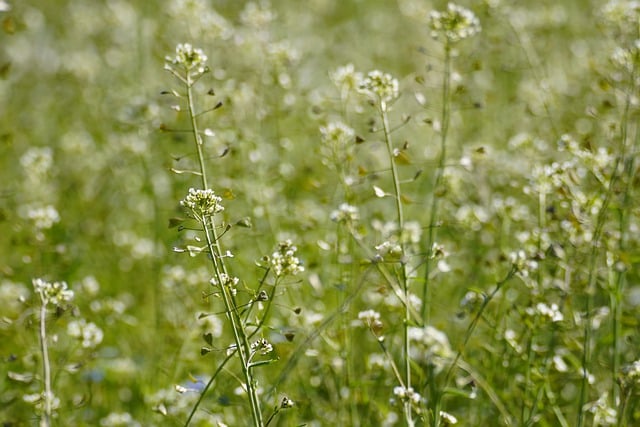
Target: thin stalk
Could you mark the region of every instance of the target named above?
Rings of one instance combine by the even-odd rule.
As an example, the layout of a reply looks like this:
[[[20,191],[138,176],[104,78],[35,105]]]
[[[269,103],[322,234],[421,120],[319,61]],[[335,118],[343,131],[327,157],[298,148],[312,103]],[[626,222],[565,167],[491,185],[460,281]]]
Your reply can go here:
[[[635,84],[637,72],[634,68],[630,76],[631,88],[627,92],[627,97],[621,131],[622,157],[624,162],[623,171],[625,177],[618,217],[620,239],[618,249],[621,254],[626,253],[629,225],[628,210],[633,199],[631,193],[635,168],[634,163],[638,145],[638,121],[635,122],[635,135],[633,144],[629,151],[627,147],[627,126],[631,95],[637,91]],[[612,303],[613,323],[612,327],[613,331],[612,380],[613,395],[614,403],[618,398],[618,387],[616,379],[620,365],[620,327],[622,320],[623,293],[626,281],[626,269],[621,271],[616,269],[615,277],[614,294],[611,299]],[[627,158],[628,151],[632,154]]]
[[[534,356],[533,349],[533,345],[535,336],[536,335],[532,334],[527,343],[527,360],[525,373],[524,386],[524,395],[522,399],[521,406],[520,421],[520,425],[528,425],[533,413],[532,407],[525,423],[525,415],[527,408],[527,400],[529,392],[529,387],[531,380],[531,370]]]
[[[388,361],[396,379],[400,385],[402,387],[406,390],[410,389],[404,382],[402,376],[395,363],[392,356],[386,346],[384,342],[384,337],[378,336],[374,329],[370,325],[369,330],[375,338]],[[409,411],[410,414],[412,409],[410,399],[406,399],[404,403],[405,408],[405,412]],[[413,426],[415,425],[411,415],[407,420],[407,424]]]
[[[39,331],[40,347],[42,355],[44,387],[45,388],[44,397],[44,405],[45,405],[43,417],[40,421],[40,427],[49,427],[52,413],[52,402],[51,373],[46,333],[46,303],[43,298],[41,305],[40,314],[40,326]]]
[[[628,388],[622,391],[622,395],[620,401],[620,405],[618,409],[619,412],[618,417],[618,425],[621,427],[626,427],[628,424],[626,419],[626,415],[628,407],[628,403],[632,393],[632,389]]]
[[[495,390],[490,386],[489,382],[476,371],[466,362],[460,359],[457,363],[458,367],[469,374],[478,387],[480,389],[484,391],[492,402],[502,417],[502,421],[504,421],[504,425],[508,427],[515,424],[514,418],[508,411],[505,405],[500,398]],[[561,427],[568,427],[564,425]]]
[[[265,424],[265,427],[267,427],[270,425],[271,421],[275,419],[276,415],[279,413],[280,409],[279,407],[276,407],[272,414],[269,416]]]
[[[612,393],[613,401],[616,402],[619,396],[619,386],[616,380],[616,378],[620,365],[620,328],[622,320],[622,292],[624,280],[624,276],[623,272],[617,272],[615,287],[610,298],[611,309],[613,322],[612,323],[612,334],[613,338],[612,347],[612,361],[610,374],[612,379]]]
[[[407,389],[411,388],[412,379],[411,371],[410,350],[409,327],[411,320],[411,312],[409,294],[409,286],[406,267],[406,253],[403,234],[404,232],[404,216],[401,195],[400,180],[396,165],[387,111],[386,103],[381,100],[379,108],[383,126],[384,137],[389,159],[394,189],[394,196],[396,204],[396,212],[399,229],[399,242],[401,250],[400,268],[401,266],[400,277],[405,302],[404,305],[405,309],[403,330],[404,334],[405,380]],[[405,402],[405,412],[408,425],[414,425],[410,401]]]
[[[191,74],[187,71],[185,83],[187,91],[187,100],[189,117],[191,122],[191,128],[196,146],[200,172],[201,182],[203,189],[209,189],[207,174],[204,158],[203,149],[203,141],[199,129],[197,121],[197,114],[195,111],[194,102],[194,98],[192,89],[195,82],[192,78]],[[210,225],[213,233],[213,242],[216,254],[222,254],[217,236],[217,230],[212,218]],[[222,272],[226,274],[227,272],[225,263],[221,261]],[[212,251],[212,258],[215,265],[216,263],[214,253]]]
[[[621,159],[619,154],[614,163],[612,174],[605,195],[602,206],[598,214],[595,229],[593,235],[593,241],[589,259],[589,266],[586,295],[583,343],[583,355],[581,363],[583,369],[578,410],[577,427],[582,427],[584,422],[584,413],[583,408],[587,396],[588,380],[587,369],[590,363],[591,357],[591,339],[592,335],[591,326],[591,320],[594,295],[596,291],[597,274],[596,269],[596,263],[599,253],[601,239],[607,215],[606,214],[614,192],[614,186],[618,179],[618,170]]]
[[[393,145],[391,140],[390,129],[386,108],[382,108],[380,111],[383,124],[383,131],[389,159],[394,187],[394,192],[396,204],[396,212],[399,225],[400,233],[404,232],[404,217],[401,196],[401,192],[399,175],[398,173],[393,150]],[[401,246],[403,251],[402,256],[404,256],[404,245],[401,238]],[[402,259],[403,266],[406,264],[404,259]]]
[[[221,363],[216,370],[201,392],[188,417],[185,423],[184,427],[188,427],[199,406],[203,399],[206,394],[211,387],[218,374],[220,373],[228,361],[232,358],[233,354],[229,354]]]
[[[543,236],[546,226],[546,192],[542,188],[538,195],[538,226],[537,247],[538,255],[541,255],[543,252]],[[543,269],[539,267],[536,272],[536,278],[538,289],[542,289],[543,284],[542,279],[542,271]]]
[[[314,330],[310,332],[306,339],[301,343],[297,347],[291,354],[286,364],[282,369],[277,379],[272,384],[270,389],[265,395],[272,396],[277,387],[284,385],[290,373],[294,373],[297,364],[307,348],[343,313],[347,310],[352,301],[358,297],[363,289],[365,284],[369,282],[369,275],[372,269],[370,264],[359,278],[356,286],[352,293],[348,295],[343,304],[321,322]]]
[[[440,152],[437,165],[430,210],[430,219],[428,227],[428,235],[427,242],[423,291],[422,319],[424,324],[428,324],[430,319],[430,280],[432,251],[433,245],[436,239],[438,223],[439,198],[438,193],[442,184],[447,156],[447,139],[450,122],[451,62],[451,49],[447,41],[445,47],[444,68],[442,86],[442,102],[441,121],[440,144]]]
[[[505,277],[497,283],[495,289],[488,295],[484,298],[481,306],[473,319],[469,325],[465,333],[462,344],[458,348],[458,350],[454,359],[447,370],[441,391],[437,392],[433,400],[433,408],[434,418],[433,427],[438,427],[440,420],[439,414],[443,395],[453,375],[455,368],[462,363],[461,358],[467,345],[485,310],[489,304],[503,287],[517,272],[517,268],[513,266]]]
[[[570,427],[562,411],[555,402],[556,397],[554,392],[550,389],[550,385],[548,382],[546,388],[547,397],[552,403],[552,410],[556,416],[557,421],[560,427]]]
[[[340,326],[342,333],[340,336],[340,357],[345,360],[345,372],[344,379],[338,377],[338,382],[344,382],[344,386],[349,391],[349,406],[351,422],[351,426],[357,427],[361,424],[358,416],[356,400],[354,397],[356,390],[353,383],[354,373],[354,358],[350,357],[351,351],[351,328],[349,328],[349,317],[348,309],[341,313]],[[340,307],[343,303],[353,276],[352,273],[353,264],[350,260],[348,268],[342,260],[342,256],[346,253],[342,249],[344,240],[349,240],[350,249],[347,253],[354,254],[353,242],[349,239],[344,239],[345,233],[350,233],[351,230],[343,228],[340,224],[336,224],[336,228],[335,263],[338,267],[338,284],[336,298],[337,306]],[[343,178],[342,181],[346,194],[346,185]],[[339,404],[339,411],[343,409]],[[341,384],[339,388],[343,388]],[[338,419],[342,419],[339,415]]]
[[[273,286],[268,295],[268,298],[265,304],[265,308],[264,308],[262,316],[257,325],[256,329],[248,335],[248,339],[250,339],[258,333],[261,329],[261,327],[265,324],[270,313],[273,302],[275,295],[276,290],[280,280],[276,277],[276,281]],[[244,319],[248,319],[248,316]]]
[[[221,289],[221,293],[227,314],[232,327],[234,338],[241,363],[241,367],[245,380],[252,411],[252,415],[255,426],[263,426],[262,417],[259,400],[255,386],[255,382],[252,375],[250,367],[250,347],[235,303],[229,290],[222,280],[219,265],[224,262],[217,263],[215,260],[216,254],[212,252],[212,262],[214,265],[217,281]],[[203,226],[208,247],[210,251],[214,250],[214,242],[211,235],[212,234],[206,221],[203,221]]]
[[[635,94],[635,81],[637,73],[635,69],[630,73],[631,87],[626,92],[625,103],[620,125],[619,150],[616,156],[602,205],[597,217],[596,225],[593,235],[592,249],[590,254],[587,293],[585,307],[585,328],[583,336],[582,379],[581,383],[577,422],[576,427],[582,427],[584,423],[584,412],[583,408],[587,397],[588,379],[587,371],[591,358],[591,313],[597,278],[596,267],[596,262],[599,252],[600,241],[607,216],[608,207],[614,195],[616,183],[621,177],[618,171],[627,154],[628,132],[631,102]],[[614,365],[619,357],[618,350],[618,337],[614,336],[613,353]],[[614,371],[613,376],[614,384],[616,375]],[[614,317],[614,323],[618,321]],[[614,385],[614,395],[616,390]]]
[[[222,257],[222,253],[219,242],[216,225],[213,216],[202,218],[201,224],[203,229],[217,281],[221,289],[221,293],[229,321],[230,321],[238,353],[250,403],[253,425],[257,427],[263,427],[262,414],[255,381],[252,374],[249,359],[251,354],[250,345],[241,320],[234,297],[221,279],[222,274],[228,275],[227,269]],[[195,82],[192,77],[191,73],[187,70],[185,82],[187,97],[188,111],[195,143],[200,170],[201,182],[204,190],[209,189],[203,150],[203,143],[197,121],[197,114],[194,107],[194,98],[192,89]]]

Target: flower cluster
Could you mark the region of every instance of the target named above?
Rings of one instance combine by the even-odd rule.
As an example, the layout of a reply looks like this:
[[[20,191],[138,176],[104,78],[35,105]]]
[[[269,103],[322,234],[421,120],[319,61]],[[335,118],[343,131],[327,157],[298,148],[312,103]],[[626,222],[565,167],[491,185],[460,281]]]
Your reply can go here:
[[[448,43],[454,43],[473,36],[481,31],[480,22],[473,12],[467,9],[452,3],[448,3],[446,10],[441,12],[437,11],[432,11],[429,16],[431,30],[431,34],[434,39],[438,39],[443,35]]]
[[[606,394],[601,396],[597,401],[587,404],[585,409],[594,414],[594,426],[602,426],[615,425],[617,422],[617,410],[608,405],[608,400]]]
[[[456,417],[444,411],[440,411],[440,417],[441,421],[444,426],[453,425],[458,423],[458,421]]]
[[[294,48],[288,40],[284,40],[279,42],[269,44],[267,48],[267,53],[270,60],[277,68],[286,67],[296,63],[300,57],[300,53]]]
[[[329,122],[326,126],[320,126],[321,137],[323,144],[320,146],[323,157],[323,161],[330,167],[338,167],[351,158],[354,149],[355,131],[350,127],[340,121]]]
[[[386,258],[397,258],[401,257],[402,253],[402,247],[397,241],[393,241],[387,240],[378,245],[375,246],[376,254],[376,259],[380,260],[384,260],[386,256]]]
[[[422,361],[440,368],[444,367],[444,362],[453,356],[453,352],[450,346],[447,335],[443,332],[429,325],[424,327],[410,327],[408,331],[409,340],[415,344],[411,348],[411,355],[412,359],[419,362]]]
[[[236,295],[237,291],[237,286],[239,282],[239,278],[230,276],[224,273],[219,274],[219,281],[217,277],[212,277],[209,282],[213,286],[219,286],[221,282],[223,286],[228,287],[232,295]]]
[[[270,353],[273,351],[273,347],[271,343],[269,343],[266,339],[262,338],[261,338],[251,344],[251,350],[253,354],[260,353],[261,355],[265,355]]]
[[[214,191],[210,189],[205,190],[190,188],[187,196],[179,204],[189,209],[193,212],[197,219],[202,219],[206,217],[211,216],[224,210],[224,207],[220,204],[222,200],[221,197],[215,195]]]
[[[248,2],[240,14],[240,22],[245,25],[252,28],[259,29],[264,28],[276,19],[277,15],[271,8],[269,2],[264,1],[260,2]]]
[[[396,386],[393,390],[393,394],[399,399],[403,402],[409,401],[412,405],[417,405],[421,402],[422,398],[420,394],[414,391],[415,390],[411,387],[408,388],[404,386]]]
[[[202,39],[213,40],[217,39],[228,40],[233,36],[234,30],[233,25],[219,13],[205,0],[177,0],[168,4],[167,11],[172,18],[172,22],[188,22],[189,34],[195,39]]]
[[[340,121],[327,123],[327,126],[320,127],[320,131],[322,136],[322,141],[333,145],[342,146],[346,145],[354,140],[355,134],[353,129]]]
[[[530,273],[538,269],[538,262],[529,257],[524,250],[520,250],[509,253],[508,257],[513,267],[517,272],[519,276],[524,277],[529,277]]]
[[[72,337],[76,338],[81,341],[83,348],[95,348],[103,341],[103,331],[92,322],[87,323],[84,319],[74,321],[70,322],[67,328],[67,333]]]
[[[367,95],[372,98],[377,102],[379,102],[383,110],[386,110],[387,103],[388,103],[396,99],[399,95],[399,85],[398,80],[388,73],[384,73],[378,70],[372,70],[362,80],[359,85],[358,90],[362,93]]]
[[[610,59],[614,66],[625,70],[630,73],[637,69],[640,61],[640,40],[636,40],[630,47],[616,47],[613,52]]]
[[[71,301],[74,296],[74,292],[68,288],[67,282],[48,282],[40,278],[37,278],[32,281],[35,291],[39,294],[43,304],[46,305],[51,303],[57,306],[62,306],[63,303]]]
[[[338,209],[331,212],[330,217],[332,221],[339,223],[351,224],[357,222],[359,219],[359,211],[357,207],[350,205],[346,203],[341,203]]]
[[[48,206],[30,208],[27,212],[27,217],[33,222],[35,227],[40,230],[50,229],[56,223],[60,222],[60,216],[58,212],[55,207],[51,205],[46,205]]]
[[[142,425],[134,419],[128,412],[113,412],[100,420],[100,427],[139,427]]]
[[[449,254],[445,249],[443,245],[439,244],[438,242],[434,242],[432,246],[430,257],[432,259],[437,260],[437,268],[440,272],[445,273],[450,272],[451,268],[446,260],[448,258]]]
[[[278,277],[289,275],[296,275],[299,273],[304,271],[304,267],[301,264],[299,259],[295,255],[297,248],[290,240],[286,240],[279,243],[278,248],[271,256],[270,263],[273,270]]]
[[[342,98],[344,99],[348,93],[358,89],[363,79],[362,73],[355,71],[354,64],[347,64],[347,65],[339,67],[334,71],[329,73],[329,77],[336,87],[340,89]]]
[[[630,364],[624,366],[621,370],[621,382],[625,385],[633,387],[640,387],[640,360],[636,360]]]
[[[179,66],[188,71],[195,70],[196,72],[201,74],[207,71],[206,62],[208,58],[200,48],[194,48],[190,43],[186,43],[182,44],[178,44],[176,48],[176,56],[172,59],[169,55],[165,59],[167,63],[164,68],[170,68],[170,64]]]
[[[635,36],[637,29],[638,20],[640,17],[640,2],[633,0],[610,0],[602,9],[602,14],[606,22],[613,27],[618,29],[623,34],[628,34]]]
[[[53,163],[53,155],[51,147],[46,147],[38,148],[34,147],[27,150],[20,159],[20,164],[28,174],[31,177],[39,177],[45,175],[51,170]]]
[[[370,309],[368,310],[362,311],[358,313],[358,318],[362,323],[370,328],[374,332],[381,330],[383,325],[380,319],[380,313],[374,310]]]
[[[546,304],[541,302],[541,303],[536,304],[535,308],[529,306],[526,310],[526,312],[530,317],[538,316],[545,317],[554,322],[560,322],[564,320],[564,317],[557,304],[554,303],[550,306]]]
[[[558,143],[559,150],[565,150],[571,154],[574,158],[572,162],[563,164],[564,174],[571,173],[583,177],[585,174],[585,167],[590,172],[601,182],[606,182],[606,176],[610,175],[610,170],[611,166],[614,162],[614,156],[604,147],[589,149],[582,148],[576,140],[571,135],[563,134]],[[565,179],[565,182],[571,183],[571,179]],[[579,159],[580,165],[578,164]]]

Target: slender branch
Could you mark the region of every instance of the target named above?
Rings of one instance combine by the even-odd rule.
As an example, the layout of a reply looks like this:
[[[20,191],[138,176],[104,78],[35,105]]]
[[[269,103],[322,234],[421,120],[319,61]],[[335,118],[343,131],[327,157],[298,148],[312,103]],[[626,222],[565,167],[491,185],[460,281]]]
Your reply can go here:
[[[41,297],[40,321],[39,336],[42,356],[44,383],[45,392],[44,393],[44,400],[45,408],[43,416],[40,422],[40,427],[49,427],[52,413],[52,397],[53,397],[51,385],[51,371],[48,350],[46,331],[46,301]]]
[[[432,191],[433,192],[431,201],[426,253],[425,268],[422,301],[423,299],[422,312],[422,317],[424,324],[428,324],[430,319],[430,298],[431,300],[430,290],[431,260],[433,256],[433,245],[436,240],[438,221],[440,188],[444,177],[447,155],[447,140],[450,121],[450,112],[451,56],[451,48],[447,42],[445,46],[444,68],[442,86],[442,103],[441,120],[440,143],[440,152],[437,165],[435,179]]]
[[[213,215],[201,219],[201,224],[205,235],[207,246],[217,282],[220,288],[227,315],[230,322],[245,382],[251,408],[251,413],[254,427],[263,427],[262,415],[259,398],[257,394],[256,384],[251,371],[250,358],[251,351],[247,335],[243,326],[235,299],[222,277],[224,275],[228,277],[227,267],[223,259],[215,222]],[[203,142],[197,119],[198,115],[195,111],[194,104],[193,87],[199,76],[194,79],[188,69],[183,80],[186,86],[188,111],[201,174],[201,184],[205,190],[209,189],[208,181],[203,150]]]
[[[435,421],[435,426],[439,425],[440,416],[437,416],[440,412],[442,398],[455,369],[461,361],[461,358],[467,345],[481,318],[486,308],[502,288],[517,272],[517,268],[513,265],[510,270],[504,278],[496,284],[495,289],[488,295],[484,297],[482,304],[467,329],[461,345],[460,345],[455,357],[446,373],[444,382],[440,392],[437,393],[434,399],[433,410]]]
[[[399,232],[399,244],[401,249],[400,266],[400,275],[399,280],[401,284],[404,298],[404,308],[405,308],[403,329],[404,335],[404,352],[405,386],[407,389],[411,389],[412,379],[410,353],[409,327],[411,320],[411,307],[409,295],[409,283],[407,271],[406,247],[404,240],[404,217],[399,174],[397,168],[388,117],[388,109],[387,104],[383,99],[379,99],[378,107],[383,126],[384,138],[390,165],[394,190],[394,196]],[[411,402],[407,400],[405,403],[405,412],[407,424],[410,426],[414,425],[412,414]]]

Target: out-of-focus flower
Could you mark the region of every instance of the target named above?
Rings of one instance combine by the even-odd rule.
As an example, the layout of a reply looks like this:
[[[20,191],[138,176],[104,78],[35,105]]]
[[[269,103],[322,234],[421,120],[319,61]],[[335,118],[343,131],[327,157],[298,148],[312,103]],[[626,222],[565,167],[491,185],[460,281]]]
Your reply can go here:
[[[481,31],[480,23],[478,19],[472,11],[452,3],[448,3],[446,11],[432,11],[429,16],[430,20],[431,34],[434,39],[439,39],[443,36],[448,43],[454,43],[466,38],[473,36]]]
[[[84,319],[74,321],[70,322],[67,328],[67,333],[72,337],[76,338],[81,341],[83,348],[95,348],[103,341],[103,331],[96,325],[92,322],[88,322]]]
[[[68,288],[67,282],[48,282],[40,278],[33,279],[33,285],[35,290],[40,296],[43,304],[52,303],[57,306],[61,306],[63,303],[71,301],[74,296],[74,292]]]
[[[362,93],[367,95],[377,102],[379,102],[382,109],[386,110],[389,103],[396,99],[399,95],[399,85],[398,80],[388,73],[384,73],[378,70],[372,70],[362,80],[359,85],[358,90]]]
[[[299,273],[304,271],[304,267],[301,264],[299,259],[295,255],[297,248],[290,240],[285,240],[279,244],[277,251],[273,252],[270,259],[270,264],[277,277],[288,275],[296,275]]]
[[[176,56],[172,58],[168,55],[165,59],[168,67],[171,65],[176,65],[181,67],[188,71],[194,70],[199,73],[203,73],[207,70],[206,62],[208,58],[200,48],[194,48],[190,43],[185,43],[176,45]]]
[[[347,64],[347,65],[339,67],[334,71],[329,73],[329,77],[336,87],[340,90],[341,96],[343,100],[347,97],[349,93],[358,90],[363,79],[363,74],[356,71],[353,64]]]
[[[339,223],[351,224],[357,222],[359,219],[359,211],[357,207],[350,205],[346,203],[342,203],[338,208],[338,209],[331,212],[330,217],[332,221]]]

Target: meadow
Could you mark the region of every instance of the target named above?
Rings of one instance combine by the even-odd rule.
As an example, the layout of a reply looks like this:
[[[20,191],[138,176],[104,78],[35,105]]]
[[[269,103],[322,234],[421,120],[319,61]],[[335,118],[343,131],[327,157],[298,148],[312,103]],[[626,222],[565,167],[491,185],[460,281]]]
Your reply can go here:
[[[0,422],[4,427],[35,426],[521,426],[640,426],[640,161],[640,3],[629,0],[464,0],[454,3],[424,0],[200,0],[144,1],[0,0]]]

